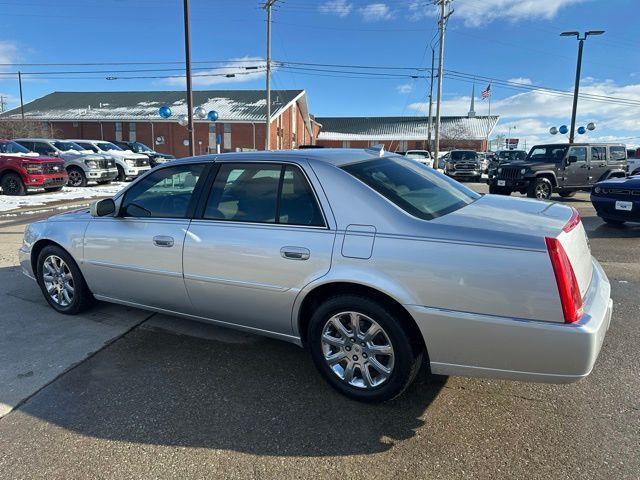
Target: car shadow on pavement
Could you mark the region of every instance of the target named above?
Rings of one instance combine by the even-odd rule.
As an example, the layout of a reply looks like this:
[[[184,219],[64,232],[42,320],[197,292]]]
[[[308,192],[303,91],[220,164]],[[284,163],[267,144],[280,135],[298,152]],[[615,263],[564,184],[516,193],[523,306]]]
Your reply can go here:
[[[640,224],[633,224],[627,223],[620,225],[611,225],[606,223],[598,217],[591,217],[582,219],[590,239],[611,238],[640,238]]]
[[[410,438],[425,421],[426,411],[446,382],[446,377],[429,376],[424,368],[414,384],[400,398],[381,405],[370,405],[352,401],[333,391],[318,374],[307,352],[291,344],[251,335],[241,334],[216,340],[173,334],[142,327],[132,331],[75,368],[38,393],[19,409],[19,415],[24,413],[53,424],[79,435],[124,442],[230,450],[257,455],[316,456],[335,456],[376,453],[388,450],[398,441]]]

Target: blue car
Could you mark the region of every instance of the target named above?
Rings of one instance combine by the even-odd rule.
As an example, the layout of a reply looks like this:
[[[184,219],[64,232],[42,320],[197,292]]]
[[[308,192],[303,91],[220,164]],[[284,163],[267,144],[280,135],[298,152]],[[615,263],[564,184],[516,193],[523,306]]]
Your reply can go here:
[[[619,225],[625,222],[640,222],[640,175],[636,175],[628,178],[614,178],[596,183],[591,193],[591,201],[597,211],[597,215],[603,219],[606,223]]]

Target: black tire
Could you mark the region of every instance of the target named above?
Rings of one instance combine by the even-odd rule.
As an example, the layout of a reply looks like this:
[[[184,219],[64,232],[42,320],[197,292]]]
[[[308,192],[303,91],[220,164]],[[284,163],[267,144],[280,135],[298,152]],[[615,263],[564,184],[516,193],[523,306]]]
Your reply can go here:
[[[601,217],[603,221],[610,225],[615,226],[620,226],[624,224],[625,222],[621,220],[618,220],[610,218],[605,217]]]
[[[119,165],[117,165],[118,174],[115,180],[119,182],[123,182],[126,181],[126,175],[124,169]]]
[[[81,168],[77,167],[69,167],[68,172],[69,179],[68,180],[68,186],[73,187],[87,187],[87,180],[86,176],[84,172]]]
[[[61,186],[57,186],[59,187],[45,187],[44,191],[45,190],[47,192],[54,192],[61,191],[63,187]]]
[[[530,183],[527,192],[527,196],[531,198],[536,198],[540,200],[546,200],[550,199],[553,192],[553,186],[549,179],[545,177],[538,177],[535,181]]]
[[[58,246],[54,245],[50,245],[43,248],[38,257],[37,261],[36,278],[43,294],[49,305],[59,312],[64,314],[73,315],[78,314],[87,309],[96,302],[87,285],[83,276],[74,260],[65,250]],[[45,268],[44,265],[46,260],[53,255],[63,260],[72,276],[73,296],[69,305],[61,305],[56,302],[49,293],[45,285],[44,272]]]
[[[640,175],[640,169],[637,169],[633,171],[629,176],[631,176]]]
[[[420,368],[424,352],[422,345],[412,338],[403,315],[385,305],[363,296],[351,294],[345,294],[332,297],[323,302],[314,312],[309,324],[308,333],[308,344],[314,363],[327,382],[340,393],[355,400],[372,403],[388,401],[400,395],[414,380]],[[393,366],[387,379],[379,385],[363,388],[351,385],[341,378],[331,368],[325,359],[321,340],[325,326],[333,316],[342,312],[355,312],[373,319],[384,331],[393,349]],[[367,365],[367,356],[364,352],[364,343],[350,343],[343,337],[347,345],[344,349],[350,350],[349,346],[353,345],[353,351],[349,353],[361,353],[360,361]],[[363,326],[368,320],[363,320]],[[354,361],[358,355],[353,355]],[[363,370],[359,369],[361,375]]]
[[[0,184],[2,188],[3,194],[10,196],[21,196],[26,194],[26,187],[23,182],[21,177],[17,173],[9,172],[3,176]]]
[[[109,184],[113,181],[111,180],[102,180],[95,182],[99,185],[104,185]]]
[[[562,198],[570,198],[575,196],[577,192],[578,191],[563,191],[559,192],[559,194]]]

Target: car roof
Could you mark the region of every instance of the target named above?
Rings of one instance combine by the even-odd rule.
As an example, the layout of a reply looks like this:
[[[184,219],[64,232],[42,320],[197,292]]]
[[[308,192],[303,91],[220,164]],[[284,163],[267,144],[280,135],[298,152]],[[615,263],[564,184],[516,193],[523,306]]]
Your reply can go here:
[[[341,166],[368,160],[384,157],[402,157],[392,152],[383,151],[382,156],[379,150],[369,149],[334,148],[325,148],[323,149],[310,149],[277,151],[236,152],[188,157],[172,161],[171,165],[182,163],[213,162],[217,160],[222,161],[280,162],[305,160],[315,164],[315,162],[329,164],[340,167]]]
[[[562,147],[567,147],[572,146],[570,147],[581,146],[622,146],[626,148],[626,145],[619,143],[594,142],[593,142],[589,143],[566,143],[536,144],[531,148],[540,147],[555,147],[553,146]]]

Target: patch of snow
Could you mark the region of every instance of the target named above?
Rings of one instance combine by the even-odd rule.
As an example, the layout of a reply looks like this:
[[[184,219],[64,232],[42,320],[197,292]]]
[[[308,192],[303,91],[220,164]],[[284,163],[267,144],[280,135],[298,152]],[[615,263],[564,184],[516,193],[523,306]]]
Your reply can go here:
[[[69,200],[86,199],[98,197],[107,197],[115,195],[118,192],[127,184],[123,182],[114,182],[110,184],[82,187],[69,187],[65,186],[61,191],[49,193],[37,193],[31,192],[25,196],[12,196],[0,195],[0,212],[12,210],[25,207],[43,206],[49,203]]]

